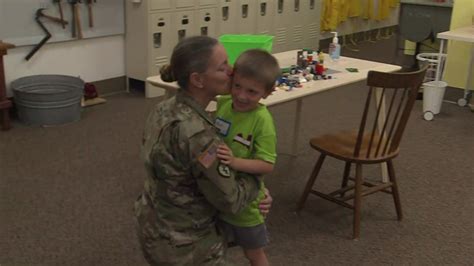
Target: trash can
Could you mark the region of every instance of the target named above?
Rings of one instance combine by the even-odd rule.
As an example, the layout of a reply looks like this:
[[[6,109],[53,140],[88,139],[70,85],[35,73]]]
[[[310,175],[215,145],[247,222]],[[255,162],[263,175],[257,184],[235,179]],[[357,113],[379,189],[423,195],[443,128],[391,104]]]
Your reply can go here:
[[[437,53],[421,53],[416,55],[420,68],[426,66],[424,65],[428,65],[424,81],[425,82],[433,81],[442,79],[443,72],[446,59],[446,54],[441,54],[441,56]],[[438,67],[439,64],[439,68]],[[438,72],[439,69],[439,73]]]
[[[443,100],[447,83],[443,81],[430,81],[422,84],[423,91],[423,115],[424,119],[429,121],[433,119],[435,115],[440,113],[441,107]]]
[[[84,81],[78,77],[59,75],[35,75],[20,78],[11,82],[11,87],[14,96],[14,100],[18,113],[19,120],[25,124],[34,126],[53,125],[57,125],[76,121],[80,120],[81,106],[81,101],[84,89]]]

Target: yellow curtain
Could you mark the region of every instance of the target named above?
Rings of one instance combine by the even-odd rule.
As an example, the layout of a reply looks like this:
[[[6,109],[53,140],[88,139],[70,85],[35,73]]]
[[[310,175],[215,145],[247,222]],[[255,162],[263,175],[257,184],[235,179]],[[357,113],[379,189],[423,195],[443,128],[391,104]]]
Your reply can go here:
[[[349,17],[356,17],[361,16],[362,12],[362,0],[350,0],[349,3],[350,3],[349,12]],[[391,0],[393,1],[395,0]]]
[[[340,1],[342,0],[324,0],[323,5],[323,11],[321,17],[321,29],[324,31],[336,30],[337,27],[340,21]]]
[[[373,19],[374,17],[374,1],[376,0],[362,0],[362,17],[365,19]]]
[[[340,9],[339,16],[339,20],[338,18],[339,23],[346,21],[349,16],[350,10],[350,6],[349,2],[353,0],[339,0],[339,11]]]
[[[390,0],[390,7],[393,8],[394,8],[398,5],[399,1],[400,0]]]
[[[390,2],[393,0],[379,0],[378,3],[378,13],[376,19],[379,20],[383,20],[389,17],[390,9]]]

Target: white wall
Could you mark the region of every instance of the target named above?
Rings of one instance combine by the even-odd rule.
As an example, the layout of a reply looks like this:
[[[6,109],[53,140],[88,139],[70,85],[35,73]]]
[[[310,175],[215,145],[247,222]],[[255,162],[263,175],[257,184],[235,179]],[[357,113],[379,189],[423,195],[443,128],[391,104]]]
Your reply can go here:
[[[80,76],[84,81],[89,82],[124,76],[125,74],[125,60],[124,35],[111,36],[48,44],[44,45],[28,62],[24,58],[34,46],[28,46],[18,47],[8,50],[8,54],[4,57],[5,75],[7,87],[7,95],[12,97],[12,93],[9,87],[10,82],[20,77],[32,75],[45,74],[60,74],[65,75]]]

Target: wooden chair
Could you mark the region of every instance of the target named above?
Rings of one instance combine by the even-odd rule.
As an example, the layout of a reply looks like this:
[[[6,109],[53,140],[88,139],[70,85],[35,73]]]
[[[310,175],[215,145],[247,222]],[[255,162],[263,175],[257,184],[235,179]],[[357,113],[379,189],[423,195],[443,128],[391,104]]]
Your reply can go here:
[[[426,68],[415,72],[405,73],[384,73],[372,71],[368,73],[367,85],[370,87],[363,111],[359,129],[352,131],[347,131],[315,137],[310,140],[310,146],[321,153],[297,206],[298,212],[302,209],[310,193],[336,203],[353,210],[353,239],[359,238],[360,232],[360,223],[361,201],[362,197],[381,191],[392,194],[395,205],[398,220],[402,220],[402,211],[392,158],[393,160],[399,153],[399,144],[425,74]],[[341,188],[329,193],[323,193],[312,188],[327,155],[345,162]],[[387,182],[376,182],[364,180],[362,173],[362,166],[366,164],[374,164],[387,162],[389,179]],[[352,164],[355,164],[355,178],[349,177]],[[375,90],[380,90],[381,96],[379,100],[374,100]],[[346,202],[352,199],[354,204]],[[346,196],[349,191],[353,193]],[[375,106],[370,103],[376,102]],[[354,182],[349,184],[349,180]]]

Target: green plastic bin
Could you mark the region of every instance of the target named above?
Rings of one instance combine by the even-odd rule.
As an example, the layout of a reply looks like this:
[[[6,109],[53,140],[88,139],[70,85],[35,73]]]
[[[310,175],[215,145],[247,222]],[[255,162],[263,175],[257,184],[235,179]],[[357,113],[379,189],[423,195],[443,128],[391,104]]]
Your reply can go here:
[[[219,36],[219,42],[222,43],[228,55],[229,59],[229,64],[233,65],[238,57],[241,53],[247,50],[256,48],[265,50],[271,53],[273,41],[274,36],[266,35],[235,35],[227,34]]]

